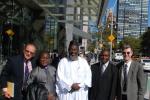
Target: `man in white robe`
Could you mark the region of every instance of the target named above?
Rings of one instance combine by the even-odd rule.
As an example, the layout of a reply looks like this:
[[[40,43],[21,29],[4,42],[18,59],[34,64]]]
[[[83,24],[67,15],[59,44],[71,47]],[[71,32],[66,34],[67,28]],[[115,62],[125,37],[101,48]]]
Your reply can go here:
[[[56,80],[57,80],[56,87],[56,91],[58,95],[58,99],[61,100],[88,100],[88,88],[91,87],[91,72],[90,67],[86,60],[85,59],[78,56],[78,46],[77,42],[73,41],[71,41],[69,47],[69,57],[62,58],[59,63],[58,66]]]

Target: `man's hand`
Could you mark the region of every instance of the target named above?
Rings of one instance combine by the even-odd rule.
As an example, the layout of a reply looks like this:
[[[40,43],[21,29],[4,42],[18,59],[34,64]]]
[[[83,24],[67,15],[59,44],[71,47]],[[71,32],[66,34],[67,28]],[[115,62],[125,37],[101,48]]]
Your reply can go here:
[[[11,98],[10,94],[6,91],[3,91],[3,96],[6,98],[10,99]]]
[[[74,83],[75,84],[72,84],[71,88],[73,88],[71,89],[75,91],[80,89],[79,83]]]

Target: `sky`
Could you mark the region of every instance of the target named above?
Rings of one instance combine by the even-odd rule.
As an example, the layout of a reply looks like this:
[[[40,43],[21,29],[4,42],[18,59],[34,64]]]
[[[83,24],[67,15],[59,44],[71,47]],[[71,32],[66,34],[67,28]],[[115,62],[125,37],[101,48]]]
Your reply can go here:
[[[108,7],[109,8],[110,8],[114,7],[114,3],[116,6],[115,2],[116,4],[116,0],[109,0]],[[148,19],[148,26],[150,26],[150,0],[149,1],[149,7],[148,5],[149,9],[149,13],[148,16],[149,14]]]
[[[115,0],[109,0],[108,6],[109,8],[113,7],[115,2],[117,1]]]

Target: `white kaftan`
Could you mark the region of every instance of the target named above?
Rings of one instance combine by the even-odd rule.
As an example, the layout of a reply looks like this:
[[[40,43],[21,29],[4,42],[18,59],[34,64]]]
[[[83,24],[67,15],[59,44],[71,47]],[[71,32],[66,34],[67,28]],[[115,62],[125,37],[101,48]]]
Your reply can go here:
[[[61,59],[61,60],[58,65],[56,80],[57,81],[56,86],[56,91],[58,95],[59,100],[88,100],[88,87],[91,87],[91,72],[90,67],[87,62],[84,58],[78,57],[78,60],[74,61],[71,61],[66,58]],[[82,87],[78,90],[79,91],[69,92],[71,89],[71,87],[73,83],[80,83],[79,86]]]

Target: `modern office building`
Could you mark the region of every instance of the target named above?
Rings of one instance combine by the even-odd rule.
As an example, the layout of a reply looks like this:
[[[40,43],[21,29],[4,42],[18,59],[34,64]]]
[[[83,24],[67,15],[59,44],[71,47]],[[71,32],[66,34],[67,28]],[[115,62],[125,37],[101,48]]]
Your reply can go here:
[[[95,21],[97,25],[99,24],[101,17],[101,16],[104,12],[108,0],[0,0],[0,51],[0,55],[8,56],[13,55],[21,51],[22,44],[23,45],[28,41],[32,41],[36,43],[37,43],[39,49],[46,49],[50,51],[57,50],[60,52],[67,51],[68,43],[69,45],[70,40],[75,39],[77,39],[80,43],[80,44],[86,48],[88,38],[89,39],[91,39],[91,35],[89,33],[89,21]],[[10,32],[10,34],[8,33],[6,32]]]
[[[148,10],[149,0],[118,0],[117,7],[117,33],[118,37],[117,38],[118,42],[122,40],[123,38],[128,36],[132,36],[136,38],[139,38],[141,35],[142,34],[147,30],[148,24]]]

